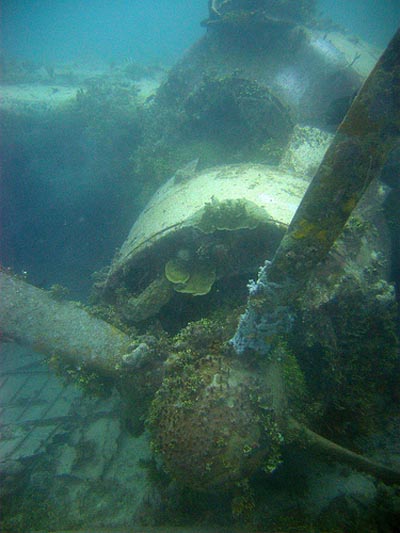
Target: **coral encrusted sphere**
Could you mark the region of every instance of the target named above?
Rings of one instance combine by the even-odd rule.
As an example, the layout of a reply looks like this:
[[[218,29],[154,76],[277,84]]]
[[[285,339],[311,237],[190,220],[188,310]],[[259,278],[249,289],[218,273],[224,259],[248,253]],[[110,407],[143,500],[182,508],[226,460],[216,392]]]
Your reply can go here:
[[[154,450],[162,457],[165,468],[172,477],[184,485],[201,490],[225,488],[247,477],[261,467],[271,472],[280,462],[279,452],[282,439],[275,418],[271,398],[253,373],[242,367],[241,363],[216,355],[199,356],[189,350],[170,356],[168,374],[156,395],[150,410],[149,422]]]

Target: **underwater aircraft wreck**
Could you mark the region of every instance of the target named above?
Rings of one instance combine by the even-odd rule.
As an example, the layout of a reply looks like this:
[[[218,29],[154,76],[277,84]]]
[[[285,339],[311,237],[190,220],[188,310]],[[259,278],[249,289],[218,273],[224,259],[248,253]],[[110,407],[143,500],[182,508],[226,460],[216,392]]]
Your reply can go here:
[[[170,476],[181,485],[200,492],[236,490],[258,472],[273,473],[280,467],[285,448],[299,448],[349,465],[389,485],[400,485],[400,466],[383,464],[335,443],[335,431],[327,431],[331,422],[340,438],[347,434],[344,426],[354,425],[343,441],[360,431],[365,416],[371,423],[382,414],[374,403],[378,395],[391,397],[398,385],[399,357],[395,331],[398,318],[394,288],[389,281],[391,255],[390,234],[382,209],[389,190],[379,179],[382,168],[398,142],[400,125],[400,35],[398,31],[355,97],[334,136],[323,138],[327,151],[308,177],[281,163],[276,165],[250,162],[231,162],[199,169],[196,161],[180,170],[157,190],[132,228],[106,275],[96,283],[96,298],[110,313],[110,324],[99,314],[72,302],[62,302],[4,270],[0,272],[0,321],[3,334],[48,356],[60,371],[71,368],[96,376],[118,390],[126,406],[123,415],[135,433],[148,429],[155,453]],[[315,74],[324,62],[320,35],[309,35],[282,12],[265,14],[258,1],[243,11],[243,2],[210,2],[210,19],[204,23],[214,35],[191,52],[198,62],[186,82],[185,106],[203,110],[195,115],[199,128],[210,125],[214,95],[225,94],[224,101],[246,131],[261,131],[275,142],[289,142],[294,122],[317,121],[331,91],[324,85],[334,72],[340,79],[338,86],[352,87],[361,80],[350,61],[347,69],[337,68],[337,57],[326,62],[322,77]],[[294,80],[298,74],[273,54],[265,71],[257,71],[258,79],[236,76],[232,70],[243,58],[221,58],[224,48],[245,25],[269,35],[289,33],[319,83],[302,93],[294,81],[278,101],[275,93],[281,79]],[[183,73],[185,62],[174,68],[154,103],[156,109]],[[200,62],[226,69],[225,76],[199,78]],[[246,279],[260,267],[257,279],[248,283],[247,304],[239,297],[247,292]],[[213,142],[219,144],[226,123],[219,123]],[[169,335],[153,326],[158,321],[171,331]]]

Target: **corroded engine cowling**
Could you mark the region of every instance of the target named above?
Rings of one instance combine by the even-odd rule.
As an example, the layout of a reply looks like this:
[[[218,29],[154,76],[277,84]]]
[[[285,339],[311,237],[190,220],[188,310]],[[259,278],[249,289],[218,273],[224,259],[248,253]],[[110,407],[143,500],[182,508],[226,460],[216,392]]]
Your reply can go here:
[[[116,257],[104,282],[100,287],[104,298],[116,304],[127,322],[139,322],[157,314],[174,296],[181,295],[180,300],[208,294],[212,291],[215,282],[242,274],[251,277],[265,258],[273,255],[307,187],[308,179],[279,168],[257,164],[241,164],[220,166],[193,173],[188,177],[176,175],[171,178],[157,191],[136,221]]]

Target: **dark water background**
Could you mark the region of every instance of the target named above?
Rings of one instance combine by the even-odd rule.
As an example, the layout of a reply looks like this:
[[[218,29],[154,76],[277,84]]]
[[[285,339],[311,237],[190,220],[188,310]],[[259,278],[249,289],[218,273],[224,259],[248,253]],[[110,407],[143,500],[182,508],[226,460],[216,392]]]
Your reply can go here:
[[[400,4],[399,0],[318,0],[318,4],[323,15],[330,18],[341,26],[365,40],[379,47],[384,47],[396,30],[400,22]]]
[[[100,0],[4,0],[3,5],[3,46],[8,52],[43,61],[100,60],[114,60],[126,56],[138,61],[175,61],[185,48],[195,41],[203,32],[198,22],[207,16],[207,2],[200,0],[156,0],[152,1],[132,0],[118,0],[114,1]]]
[[[118,0],[114,1],[100,0],[3,0],[1,8],[2,18],[2,46],[4,52],[40,61],[103,60],[114,60],[126,56],[138,61],[175,61],[204,31],[198,23],[207,16],[207,0],[156,0],[145,2],[141,0]],[[370,42],[382,47],[387,43],[400,21],[400,0],[319,0],[319,12]]]

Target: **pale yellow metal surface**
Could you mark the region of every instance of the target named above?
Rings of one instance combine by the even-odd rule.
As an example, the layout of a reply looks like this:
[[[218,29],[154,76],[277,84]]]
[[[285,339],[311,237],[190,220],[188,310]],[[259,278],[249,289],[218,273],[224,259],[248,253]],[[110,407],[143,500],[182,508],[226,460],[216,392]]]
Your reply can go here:
[[[130,261],[136,255],[149,248],[160,239],[192,224],[192,217],[209,202],[240,199],[252,201],[265,210],[272,223],[286,227],[290,222],[308,185],[308,180],[277,168],[259,164],[240,164],[220,166],[198,172],[188,179],[179,181],[172,177],[156,192],[133,226],[112,267],[112,273],[116,272]]]
[[[380,56],[382,52],[379,48],[375,47],[359,38],[355,36],[352,38],[349,36],[340,32],[331,32],[324,38],[328,41],[342,54],[346,63],[363,78],[366,78],[372,70]]]

